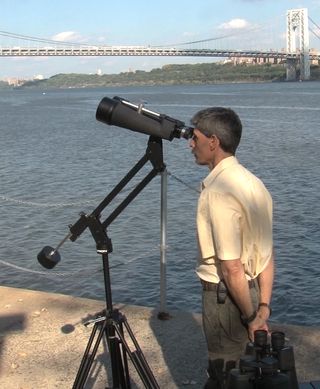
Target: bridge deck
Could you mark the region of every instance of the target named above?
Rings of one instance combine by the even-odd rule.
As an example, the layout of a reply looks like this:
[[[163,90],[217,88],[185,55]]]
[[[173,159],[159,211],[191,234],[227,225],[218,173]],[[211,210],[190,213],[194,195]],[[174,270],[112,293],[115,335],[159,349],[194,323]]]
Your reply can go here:
[[[229,50],[207,49],[188,49],[168,48],[124,46],[109,46],[107,47],[45,47],[41,48],[33,47],[26,48],[22,47],[4,47],[0,48],[0,56],[6,57],[11,56],[180,56],[213,57],[245,57],[258,58],[291,59],[295,59],[299,58],[299,54],[295,53],[287,53],[283,51],[270,51],[248,50]],[[310,54],[310,59],[316,59],[320,60],[320,55],[314,55]]]

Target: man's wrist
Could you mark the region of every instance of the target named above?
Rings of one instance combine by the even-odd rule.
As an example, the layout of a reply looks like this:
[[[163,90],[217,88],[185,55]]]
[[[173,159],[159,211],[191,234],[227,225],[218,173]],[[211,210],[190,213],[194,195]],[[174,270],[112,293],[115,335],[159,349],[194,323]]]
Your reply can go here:
[[[257,312],[256,310],[248,317],[243,317],[245,316],[241,315],[241,320],[243,324],[247,326],[248,325],[252,322],[254,321],[257,316]]]
[[[260,308],[258,309],[263,308],[267,308],[269,311],[269,317],[271,316],[272,312],[272,310],[270,304],[262,302],[260,303],[259,303],[258,307]]]

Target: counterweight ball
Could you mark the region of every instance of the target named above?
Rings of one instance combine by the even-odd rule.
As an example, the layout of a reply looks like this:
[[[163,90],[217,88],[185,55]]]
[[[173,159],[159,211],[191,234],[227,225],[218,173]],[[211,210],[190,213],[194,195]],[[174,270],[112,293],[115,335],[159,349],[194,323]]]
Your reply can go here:
[[[39,253],[37,256],[37,258],[40,264],[44,267],[48,269],[52,269],[60,260],[60,255],[57,250],[49,246],[45,246]]]

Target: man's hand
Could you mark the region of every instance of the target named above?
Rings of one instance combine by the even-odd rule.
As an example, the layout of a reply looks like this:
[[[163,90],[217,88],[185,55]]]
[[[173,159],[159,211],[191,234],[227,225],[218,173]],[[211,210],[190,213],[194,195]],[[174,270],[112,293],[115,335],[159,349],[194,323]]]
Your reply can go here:
[[[269,335],[269,328],[267,322],[269,315],[264,312],[261,312],[259,308],[258,314],[257,312],[256,318],[253,321],[248,324],[248,334],[250,341],[254,341],[254,332],[258,330],[264,330],[268,332]]]

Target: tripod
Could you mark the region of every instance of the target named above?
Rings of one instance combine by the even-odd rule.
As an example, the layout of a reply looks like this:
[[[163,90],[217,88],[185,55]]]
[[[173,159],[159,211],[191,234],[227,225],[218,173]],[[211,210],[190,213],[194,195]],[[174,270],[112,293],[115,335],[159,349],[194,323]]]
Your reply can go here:
[[[113,384],[113,388],[129,389],[131,387],[127,356],[128,354],[140,377],[146,388],[155,389],[159,388],[154,376],[133,333],[125,316],[119,310],[112,308],[111,291],[110,282],[106,281],[107,296],[107,308],[104,316],[98,318],[93,321],[94,325],[86,348],[75,380],[73,385],[73,389],[82,389],[86,382],[100,344],[104,336],[106,340],[110,354]],[[104,275],[109,279],[108,253],[103,253],[102,256],[103,261]],[[136,350],[131,351],[129,346],[125,339],[124,329],[126,330]]]
[[[163,161],[162,142],[160,138],[150,136],[146,153],[90,215],[81,214],[79,219],[70,229],[69,239],[73,241],[88,227],[96,243],[97,253],[102,256],[105,289],[106,307],[105,316],[99,317],[92,321],[94,325],[83,356],[72,389],[83,389],[88,378],[99,346],[104,337],[110,354],[113,389],[131,389],[128,361],[128,355],[144,385],[147,389],[158,389],[159,386],[127,321],[126,317],[117,309],[113,308],[109,263],[109,254],[112,250],[112,243],[106,232],[106,228],[157,174],[165,169]],[[140,182],[104,222],[99,221],[101,212],[149,160],[154,167]],[[125,338],[126,331],[134,347],[132,352]]]

